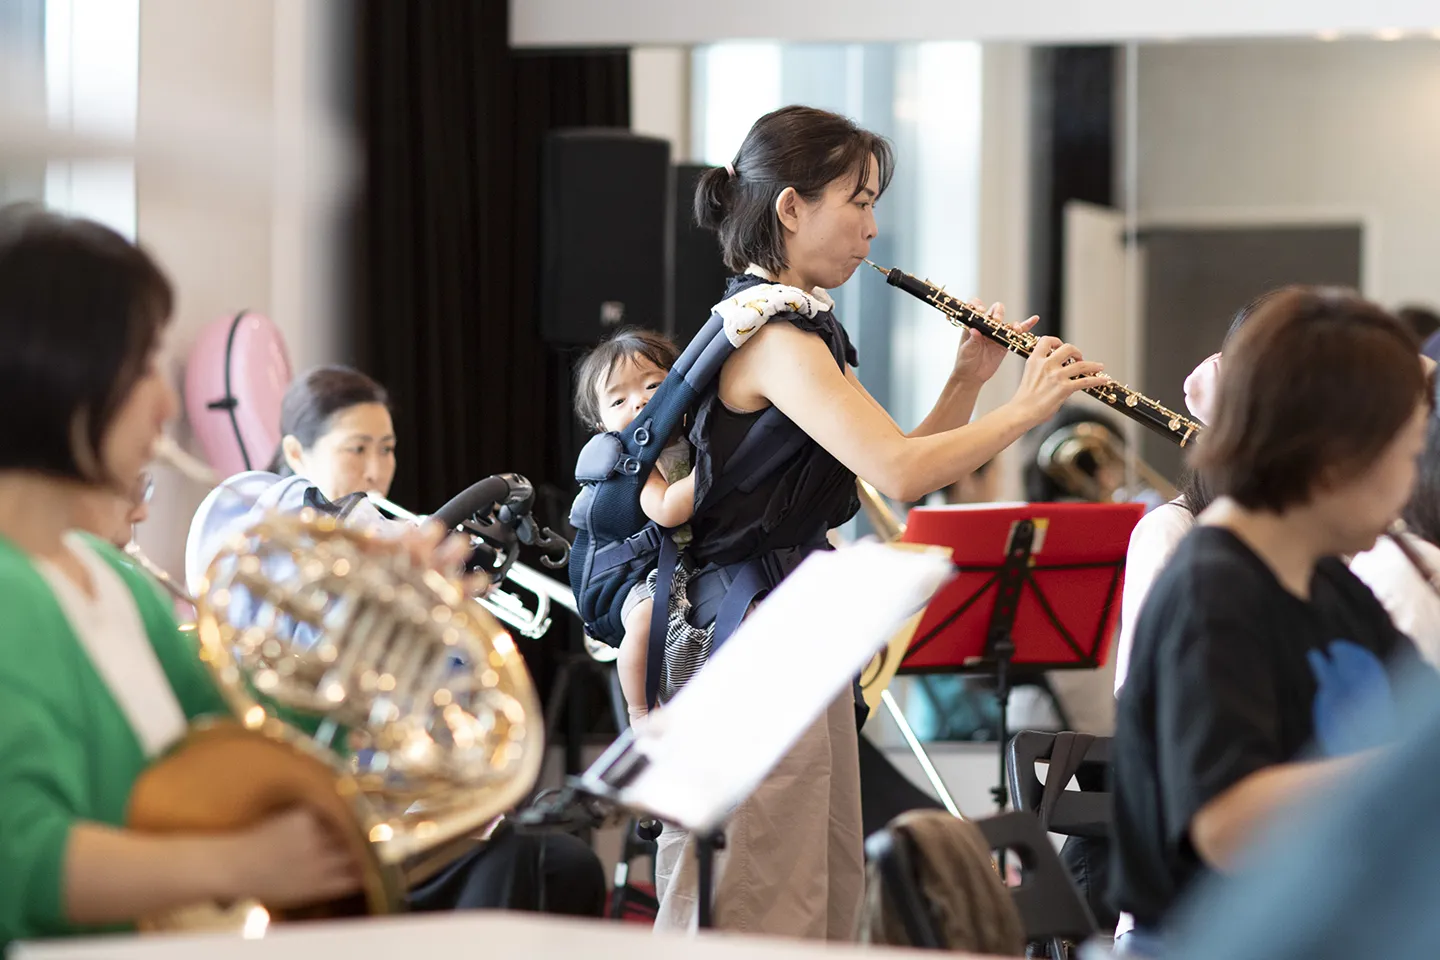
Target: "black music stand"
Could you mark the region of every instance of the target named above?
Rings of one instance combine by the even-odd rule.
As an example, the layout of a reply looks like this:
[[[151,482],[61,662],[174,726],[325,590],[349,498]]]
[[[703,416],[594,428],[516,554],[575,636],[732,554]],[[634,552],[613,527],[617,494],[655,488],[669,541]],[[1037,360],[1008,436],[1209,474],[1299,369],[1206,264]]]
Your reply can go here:
[[[1095,669],[1104,663],[1119,614],[1119,600],[1129,536],[1144,511],[1140,504],[1061,504],[1039,503],[968,507],[915,508],[910,514],[904,541],[950,546],[957,577],[933,598],[901,664],[900,671],[958,673],[995,677],[998,712],[999,780],[991,792],[999,809],[1007,807],[1005,740],[1008,735],[1008,699],[1015,675],[1062,669]]]
[[[636,748],[636,739],[632,730],[627,729],[583,775],[568,777],[564,786],[551,798],[517,814],[514,820],[517,829],[524,831],[553,831],[597,830],[619,822],[659,827],[659,819],[650,809],[625,801],[624,792],[651,761]],[[715,853],[726,845],[723,825],[696,833],[698,872],[697,926],[701,929],[713,929]]]

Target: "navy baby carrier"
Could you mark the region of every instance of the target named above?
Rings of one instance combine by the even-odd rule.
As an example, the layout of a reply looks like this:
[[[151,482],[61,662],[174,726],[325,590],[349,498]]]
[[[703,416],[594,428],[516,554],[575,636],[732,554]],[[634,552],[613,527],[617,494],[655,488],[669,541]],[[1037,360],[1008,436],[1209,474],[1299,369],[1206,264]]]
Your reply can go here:
[[[637,418],[625,430],[595,435],[581,451],[575,471],[581,489],[569,517],[576,532],[569,563],[571,585],[587,634],[604,643],[617,647],[623,638],[622,605],[628,592],[645,579],[651,569],[658,569],[651,629],[647,700],[653,705],[657,696],[671,584],[679,553],[670,532],[649,519],[640,507],[640,494],[664,447],[685,423],[731,353],[772,316],[800,313],[811,317],[825,308],[797,288],[774,284],[751,286],[716,306],[708,322],[692,340]],[[773,406],[758,417],[694,511],[696,515],[744,482],[760,482],[794,455],[808,439],[804,433]],[[712,653],[730,632],[718,623]]]

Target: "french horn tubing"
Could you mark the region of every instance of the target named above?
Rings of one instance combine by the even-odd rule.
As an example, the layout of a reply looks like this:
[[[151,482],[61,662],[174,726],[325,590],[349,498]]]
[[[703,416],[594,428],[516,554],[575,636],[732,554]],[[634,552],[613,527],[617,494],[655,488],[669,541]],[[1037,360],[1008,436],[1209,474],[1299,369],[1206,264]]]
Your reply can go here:
[[[526,797],[539,775],[544,724],[534,686],[510,635],[456,583],[436,571],[417,567],[404,554],[377,548],[377,539],[307,509],[296,515],[271,514],[230,540],[217,555],[194,599],[200,656],[230,710],[230,716],[203,721],[140,776],[130,798],[126,823],[138,831],[215,833],[243,829],[296,804],[312,807],[343,839],[362,867],[363,894],[341,902],[283,911],[266,904],[206,905],[144,919],[142,929],[175,929],[283,920],[399,910],[406,887],[480,842],[486,826]],[[180,472],[195,475],[194,464],[181,463]],[[164,444],[158,458],[175,462]]]

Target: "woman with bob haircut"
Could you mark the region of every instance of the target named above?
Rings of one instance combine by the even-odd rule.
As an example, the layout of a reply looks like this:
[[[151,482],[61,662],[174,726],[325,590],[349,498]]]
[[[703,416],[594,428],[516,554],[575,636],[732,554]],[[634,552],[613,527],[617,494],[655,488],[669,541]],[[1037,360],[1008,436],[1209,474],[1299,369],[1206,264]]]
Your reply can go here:
[[[1114,862],[1112,892],[1116,907],[1133,915],[1137,927],[1116,942],[1122,955],[1156,956],[1175,905],[1207,874],[1230,870],[1268,823],[1303,798],[1355,774],[1370,749],[1387,742],[1393,731],[1392,670],[1427,670],[1371,592],[1337,558],[1369,549],[1402,512],[1412,492],[1432,398],[1414,335],[1386,310],[1346,292],[1295,287],[1281,290],[1260,304],[1227,346],[1212,420],[1191,457],[1214,497],[1153,585],[1140,612],[1127,681],[1120,696],[1114,747]]]
[[[97,496],[126,498],[135,490],[178,403],[158,361],[174,301],[170,283],[146,252],[104,226],[25,205],[0,209],[0,406],[14,414],[0,446],[0,950],[15,940],[129,929],[138,918],[203,901],[232,902],[252,898],[283,908],[345,896],[358,888],[358,870],[350,855],[313,812],[296,807],[233,833],[152,835],[125,828],[127,800],[139,775],[199,717],[229,711],[157,586],[102,538],[82,532]],[[402,551],[413,562],[458,576],[467,545],[434,527],[376,543],[376,549]]]

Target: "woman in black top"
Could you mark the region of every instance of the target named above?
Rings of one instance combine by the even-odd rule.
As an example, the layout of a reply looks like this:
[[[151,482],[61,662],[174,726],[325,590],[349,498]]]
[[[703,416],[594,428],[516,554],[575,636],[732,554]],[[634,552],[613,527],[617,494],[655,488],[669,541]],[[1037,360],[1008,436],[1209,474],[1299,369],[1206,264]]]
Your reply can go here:
[[[689,436],[695,451],[697,511],[690,554],[699,567],[689,589],[696,624],[725,623],[738,595],[747,600],[788,573],[807,553],[824,545],[825,532],[854,515],[857,473],[893,499],[910,502],[959,479],[1048,417],[1075,391],[1099,384],[1100,367],[1055,338],[1041,338],[1014,398],[998,410],[970,422],[979,388],[997,369],[1005,351],[975,334],[963,338],[949,382],[928,417],[907,435],[865,390],[852,370],[858,359],[824,292],[846,282],[868,253],[877,229],[873,208],[891,178],[889,143],[830,112],[789,106],[757,120],[731,164],[707,172],[696,192],[696,220],[717,232],[727,263],[736,272],[726,296],[767,284],[783,284],[811,295],[820,306],[811,316],[777,315],[731,356],[700,407]],[[849,696],[840,697],[729,821],[716,892],[716,925],[742,931],[827,939],[853,938],[863,879],[855,714]],[[761,413],[772,405],[805,434],[804,444],[759,483],[745,484],[711,502],[704,498]],[[685,834],[669,827],[662,836],[657,871],[662,901],[658,927],[689,927],[694,921],[694,863]]]
[[[1227,348],[1214,421],[1202,436],[1192,462],[1216,496],[1155,583],[1140,612],[1129,674],[1118,708],[1114,766],[1115,818],[1114,898],[1119,909],[1135,914],[1137,929],[1116,943],[1121,953],[1152,954],[1175,905],[1203,873],[1230,869],[1271,819],[1307,795],[1326,789],[1367,761],[1366,751],[1387,741],[1394,718],[1390,671],[1416,662],[1413,646],[1394,627],[1373,594],[1336,558],[1368,549],[1402,511],[1415,480],[1431,396],[1413,335],[1383,309],[1346,293],[1291,287],[1265,301]]]

